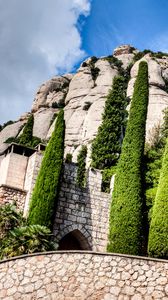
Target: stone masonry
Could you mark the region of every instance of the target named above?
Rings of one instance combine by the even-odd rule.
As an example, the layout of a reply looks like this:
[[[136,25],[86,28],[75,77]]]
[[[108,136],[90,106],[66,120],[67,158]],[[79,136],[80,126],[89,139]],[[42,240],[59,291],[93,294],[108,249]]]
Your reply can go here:
[[[74,251],[68,252],[44,253],[22,257],[0,262],[0,299],[7,300],[31,300],[35,299],[52,300],[160,300],[168,300],[168,261],[151,259],[147,258],[111,254]]]
[[[78,232],[83,240],[82,244],[85,244],[83,249],[88,250],[99,251],[101,252],[106,250],[108,235],[109,205],[110,207],[110,195],[102,192],[101,191],[102,176],[100,171],[96,170],[88,169],[87,180],[86,188],[79,188],[76,183],[76,179],[77,167],[75,164],[64,164],[64,173],[63,178],[61,184],[61,188],[56,213],[54,227],[54,234],[59,242],[66,234],[74,231]]]
[[[17,208],[22,211],[23,211],[26,197],[26,193],[27,194],[25,190],[17,188],[15,188],[5,185],[0,185],[0,205],[10,203],[16,202]]]

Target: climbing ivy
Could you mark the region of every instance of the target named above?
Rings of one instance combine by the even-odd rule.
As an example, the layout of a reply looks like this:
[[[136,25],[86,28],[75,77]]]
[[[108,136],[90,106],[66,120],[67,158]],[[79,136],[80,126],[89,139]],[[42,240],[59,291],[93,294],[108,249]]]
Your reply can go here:
[[[46,148],[41,166],[36,182],[32,196],[31,200],[29,213],[28,220],[29,224],[37,224],[46,226],[50,228],[52,224],[54,211],[56,204],[59,188],[59,184],[62,166],[63,161],[64,145],[64,132],[65,128],[64,121],[64,113],[62,109],[58,115],[54,131],[50,140]]]
[[[125,253],[137,255],[141,252],[142,217],[142,202],[143,204],[142,195],[142,164],[144,148],[145,134],[145,129],[148,100],[148,68],[147,63],[143,61],[139,65],[138,75],[135,83],[134,90],[126,133],[123,141],[122,150],[116,173],[110,216],[110,226],[108,250],[110,252]]]

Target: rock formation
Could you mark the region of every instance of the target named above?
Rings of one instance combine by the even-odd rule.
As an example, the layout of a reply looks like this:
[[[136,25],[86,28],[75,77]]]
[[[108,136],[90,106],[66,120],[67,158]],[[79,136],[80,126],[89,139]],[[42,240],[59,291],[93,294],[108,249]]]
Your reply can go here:
[[[53,120],[55,115],[61,107],[64,107],[65,113],[66,130],[65,139],[65,154],[72,153],[74,163],[82,144],[88,145],[88,150],[91,148],[92,141],[96,135],[98,128],[101,123],[106,97],[112,85],[113,79],[120,72],[115,64],[110,62],[105,57],[97,58],[93,57],[84,61],[76,72],[76,74],[66,74],[62,76],[56,76],[41,85],[35,96],[31,110],[34,115],[34,122],[33,135],[38,137],[44,140],[48,140],[51,135],[54,125]],[[168,55],[161,58],[154,57],[149,53],[134,63],[134,58],[139,51],[133,47],[128,45],[124,45],[115,49],[113,55],[124,64],[121,66],[126,69],[132,63],[132,67],[130,73],[131,77],[128,84],[127,93],[128,97],[132,97],[135,80],[137,75],[139,62],[145,59],[148,63],[149,69],[149,77],[150,93],[146,128],[147,134],[147,141],[149,141],[152,128],[162,123],[163,117],[163,111],[168,105],[168,95],[165,86],[165,82],[168,78]],[[0,152],[2,153],[7,147],[6,140],[10,137],[16,137],[21,130],[27,119],[28,114],[22,116],[19,120],[12,124],[5,127],[0,133]],[[88,163],[89,163],[90,150],[88,151]]]

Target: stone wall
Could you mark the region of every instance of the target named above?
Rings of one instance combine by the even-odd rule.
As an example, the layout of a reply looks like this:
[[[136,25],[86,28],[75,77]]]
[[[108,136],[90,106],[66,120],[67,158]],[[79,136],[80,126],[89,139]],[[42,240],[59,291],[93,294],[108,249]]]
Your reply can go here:
[[[77,238],[81,244],[81,248],[86,250],[101,251],[105,251],[107,246],[108,224],[109,217],[110,195],[105,193],[101,192],[102,174],[97,170],[88,169],[86,188],[81,189],[77,186],[76,181],[77,166],[74,164],[64,164],[64,173],[63,178],[61,183],[61,187],[55,220],[54,227],[54,234],[59,241],[66,235],[71,232],[75,233]]]
[[[26,191],[21,189],[12,187],[5,185],[0,185],[0,205],[11,203],[13,203],[15,201],[17,206],[19,210],[23,211],[26,197]]]
[[[21,299],[28,300],[36,299],[55,300],[156,300],[160,299],[164,300],[168,300],[168,261],[150,259],[146,258],[111,254],[103,254],[84,252],[68,251],[70,252],[60,252],[32,255],[0,262],[0,299],[7,300],[17,300]]]

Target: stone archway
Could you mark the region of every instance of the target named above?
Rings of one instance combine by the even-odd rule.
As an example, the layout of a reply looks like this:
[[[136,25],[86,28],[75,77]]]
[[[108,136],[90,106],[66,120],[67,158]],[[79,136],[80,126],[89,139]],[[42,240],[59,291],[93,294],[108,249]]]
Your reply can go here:
[[[81,232],[77,229],[75,229],[67,234],[60,240],[58,250],[91,250],[91,248],[87,240]]]

